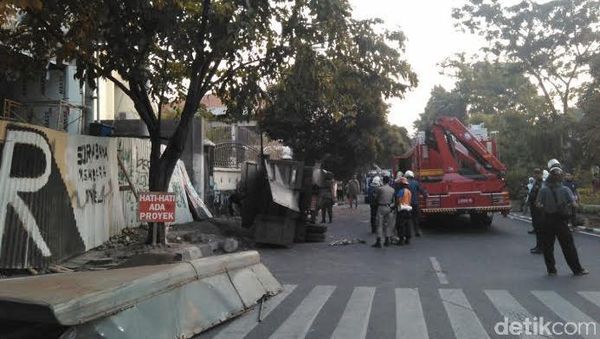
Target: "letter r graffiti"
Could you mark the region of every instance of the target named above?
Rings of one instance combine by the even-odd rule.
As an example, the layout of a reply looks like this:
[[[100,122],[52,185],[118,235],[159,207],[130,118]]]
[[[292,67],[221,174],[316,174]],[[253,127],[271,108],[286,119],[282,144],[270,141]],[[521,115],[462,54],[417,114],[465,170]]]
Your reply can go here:
[[[38,133],[26,131],[17,131],[6,129],[6,136],[0,169],[0,186],[3,192],[0,193],[0,251],[2,246],[2,240],[5,231],[6,217],[8,204],[10,204],[27,232],[41,252],[43,256],[47,257],[51,256],[51,252],[41,234],[37,222],[28,207],[18,194],[18,192],[36,192],[47,184],[51,170],[51,152],[48,144],[44,138]],[[10,177],[13,158],[14,148],[16,144],[24,144],[33,146],[41,150],[45,158],[45,167],[43,173],[39,176],[34,178],[22,177]]]

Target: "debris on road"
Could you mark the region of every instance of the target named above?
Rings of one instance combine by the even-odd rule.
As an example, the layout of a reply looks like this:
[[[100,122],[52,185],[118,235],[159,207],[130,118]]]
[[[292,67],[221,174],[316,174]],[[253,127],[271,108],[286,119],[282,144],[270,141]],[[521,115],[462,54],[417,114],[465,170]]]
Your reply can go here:
[[[329,246],[342,246],[356,244],[365,244],[366,242],[367,241],[357,238],[353,239],[344,239],[336,240],[330,243],[329,242]]]

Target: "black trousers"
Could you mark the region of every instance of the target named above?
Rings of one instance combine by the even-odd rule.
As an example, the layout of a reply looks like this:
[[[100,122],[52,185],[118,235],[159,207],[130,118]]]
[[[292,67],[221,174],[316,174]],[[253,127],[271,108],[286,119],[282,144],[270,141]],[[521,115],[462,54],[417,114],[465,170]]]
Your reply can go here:
[[[415,234],[420,234],[420,212],[418,203],[416,204],[411,205],[412,207],[411,216],[412,226],[414,230]]]
[[[554,254],[554,247],[555,241],[557,238],[566,261],[571,270],[575,273],[580,272],[582,269],[572,235],[567,225],[567,221],[557,215],[551,214],[544,216],[541,228],[542,244],[545,262],[548,272],[555,272],[556,270]]]
[[[371,229],[372,233],[375,233],[377,228],[377,213],[378,205],[376,204],[370,204],[370,217]]]
[[[537,248],[541,249],[543,245],[542,238],[541,230],[542,216],[542,211],[534,205],[530,205],[531,216],[532,220],[532,226],[535,232],[536,239],[536,243],[535,248]]]
[[[396,226],[397,234],[400,239],[411,239],[412,235],[412,216],[411,212],[407,211],[399,211],[396,214]]]
[[[332,221],[332,211],[333,203],[328,203],[321,207],[322,219],[322,223],[325,223],[326,219],[326,214],[328,214],[330,224]]]

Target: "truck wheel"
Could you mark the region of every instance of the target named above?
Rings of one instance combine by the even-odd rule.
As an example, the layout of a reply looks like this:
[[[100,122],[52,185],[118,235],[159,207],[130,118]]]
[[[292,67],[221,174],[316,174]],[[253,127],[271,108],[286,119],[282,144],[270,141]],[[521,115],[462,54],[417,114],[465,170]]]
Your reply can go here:
[[[471,223],[475,225],[487,227],[491,226],[493,219],[493,215],[494,214],[482,212],[484,213],[471,213],[470,215]]]
[[[493,221],[493,214],[489,213],[485,213],[483,214],[482,215],[482,225],[487,227],[491,226],[491,225]]]

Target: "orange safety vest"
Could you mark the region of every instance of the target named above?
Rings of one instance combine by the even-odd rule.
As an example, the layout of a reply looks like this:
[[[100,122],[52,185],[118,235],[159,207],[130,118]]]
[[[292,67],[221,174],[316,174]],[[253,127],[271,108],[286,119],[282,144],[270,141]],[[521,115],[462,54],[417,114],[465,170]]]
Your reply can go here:
[[[404,188],[404,192],[402,196],[397,198],[397,204],[399,205],[403,204],[404,205],[411,205],[412,198],[412,194],[410,190],[406,188]]]

